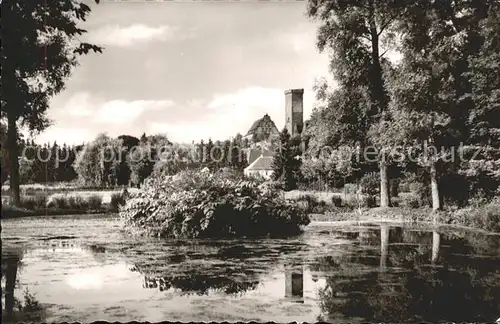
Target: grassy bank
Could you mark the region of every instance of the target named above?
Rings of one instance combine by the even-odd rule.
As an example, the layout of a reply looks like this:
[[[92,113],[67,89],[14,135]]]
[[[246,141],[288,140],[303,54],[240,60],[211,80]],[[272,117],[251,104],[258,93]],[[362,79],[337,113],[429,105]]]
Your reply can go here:
[[[415,201],[414,197],[405,193],[396,198],[392,198],[394,207],[390,208],[379,208],[377,199],[364,195],[341,195],[334,193],[330,193],[295,191],[286,194],[287,198],[295,200],[310,214],[313,221],[354,221],[383,220],[412,223],[423,222],[434,222],[480,229],[492,232],[500,233],[500,196],[489,202],[463,208],[455,208],[451,207],[439,212],[433,212],[431,208],[425,207]]]
[[[8,218],[32,216],[61,215],[90,214],[113,213],[118,212],[119,206],[124,204],[126,197],[120,192],[114,192],[109,195],[108,201],[104,202],[102,195],[96,194],[90,194],[82,195],[74,192],[70,194],[61,194],[25,196],[21,197],[21,205],[18,207],[3,203],[1,214],[2,218]]]
[[[311,221],[325,221],[329,222],[346,221],[390,221],[406,223],[433,223],[445,225],[451,225],[463,227],[474,228],[490,232],[500,233],[500,204],[491,203],[481,207],[459,209],[455,211],[448,211],[434,212],[429,208],[414,209],[397,207],[389,208],[377,208],[353,210],[339,209],[336,211],[330,211],[322,214],[314,213],[310,215]]]
[[[1,215],[3,219],[23,217],[40,216],[48,216],[71,215],[94,214],[101,214],[110,212],[110,209],[106,208],[95,210],[68,209],[51,208],[39,209],[30,209],[22,208],[11,206],[2,206]]]
[[[110,203],[113,195],[121,193],[124,188],[106,188],[86,187],[78,186],[75,184],[59,183],[61,184],[29,184],[21,185],[21,198],[32,197],[37,197],[44,196],[48,201],[52,195],[71,195],[78,196],[83,198],[91,196],[101,196],[103,204]],[[9,203],[10,199],[9,186],[2,186],[2,203]],[[131,193],[137,192],[138,188],[126,188]]]

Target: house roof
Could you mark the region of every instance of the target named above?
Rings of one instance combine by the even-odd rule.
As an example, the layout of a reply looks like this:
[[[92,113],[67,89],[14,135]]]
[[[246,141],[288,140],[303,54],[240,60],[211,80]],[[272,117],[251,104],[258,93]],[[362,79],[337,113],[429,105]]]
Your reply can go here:
[[[268,171],[272,171],[273,157],[271,156],[261,156],[258,158],[251,164],[246,168],[246,170],[251,171],[257,171],[261,170]]]
[[[265,121],[269,121],[271,123],[272,127],[276,129],[277,131],[277,128],[274,122],[267,113],[261,118],[256,120],[252,125],[246,135],[253,134],[260,124]]]
[[[251,164],[261,156],[261,155],[269,157],[273,157],[274,156],[274,152],[271,150],[259,148],[255,148],[253,149],[249,149],[247,157],[249,165],[250,164]]]

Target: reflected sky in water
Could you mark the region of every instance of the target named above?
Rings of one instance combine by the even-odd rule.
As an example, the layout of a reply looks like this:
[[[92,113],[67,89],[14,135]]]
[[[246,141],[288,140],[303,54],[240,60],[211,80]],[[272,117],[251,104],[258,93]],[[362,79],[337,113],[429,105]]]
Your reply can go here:
[[[13,251],[2,256],[2,269],[13,280],[12,271],[17,272],[14,296],[20,299],[26,286],[46,310],[44,320],[52,322],[69,321],[159,321],[163,320],[186,321],[332,321],[442,321],[464,320],[485,322],[495,320],[500,314],[500,237],[447,229],[415,228],[374,224],[333,227],[329,225],[313,224],[300,236],[285,240],[270,240],[170,241],[131,237],[121,232],[119,221],[110,217],[75,216],[71,217],[27,218],[2,221],[4,251]],[[18,255],[19,266],[3,260]],[[7,282],[5,274],[2,278],[2,291],[6,288]]]

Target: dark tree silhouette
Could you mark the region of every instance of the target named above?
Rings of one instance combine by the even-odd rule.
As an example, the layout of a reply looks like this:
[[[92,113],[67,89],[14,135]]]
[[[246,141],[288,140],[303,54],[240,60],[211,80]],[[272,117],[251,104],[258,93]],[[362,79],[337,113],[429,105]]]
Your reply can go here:
[[[102,48],[95,45],[79,42],[78,36],[84,34],[85,30],[78,27],[79,21],[84,21],[92,9],[83,2],[58,0],[45,2],[35,1],[26,1],[4,0],[2,4],[1,31],[2,69],[1,108],[1,119],[7,121],[7,144],[11,165],[10,174],[10,187],[12,192],[14,205],[19,205],[20,201],[18,125],[25,126],[31,131],[40,131],[46,128],[50,122],[46,115],[50,98],[63,90],[67,78],[78,63],[77,59],[79,55],[88,54],[91,50],[95,52],[102,52]],[[75,46],[75,41],[80,43]]]

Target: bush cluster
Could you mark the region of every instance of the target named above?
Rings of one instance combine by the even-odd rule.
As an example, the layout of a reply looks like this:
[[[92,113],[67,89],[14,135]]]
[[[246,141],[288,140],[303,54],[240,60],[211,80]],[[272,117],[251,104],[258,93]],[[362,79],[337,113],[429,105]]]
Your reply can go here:
[[[367,196],[363,195],[357,196],[352,195],[347,197],[347,198],[344,202],[344,206],[349,209],[366,208],[371,208],[376,207],[376,198],[372,196]]]
[[[82,210],[86,211],[93,210],[93,211],[102,209],[102,196],[98,195],[91,195],[84,197],[77,195],[73,195],[55,194],[49,198],[45,206],[51,208],[63,209],[78,210]]]
[[[174,176],[149,179],[138,193],[134,194],[120,210],[120,215],[125,221],[126,226],[129,230],[153,236],[178,238],[183,237],[247,237],[292,235],[300,233],[302,225],[307,225],[310,221],[305,210],[295,202],[284,198],[284,192],[257,180],[227,178],[220,174],[215,174],[188,170]]]
[[[364,194],[372,196],[378,195],[380,191],[380,176],[379,174],[375,172],[370,172],[372,173],[367,173],[362,177],[360,181],[360,185],[361,193]]]
[[[27,196],[21,197],[21,207],[31,210],[45,208],[45,207],[47,203],[47,196],[43,195],[38,195],[34,196]]]
[[[119,193],[114,193],[111,195],[110,206],[110,210],[113,212],[118,212],[121,206],[122,207],[125,205],[126,199],[128,196],[128,192],[125,190]]]
[[[497,198],[486,204],[480,206],[470,207],[459,209],[454,212],[446,214],[446,219],[442,220],[448,223],[473,227],[500,233],[500,198]]]
[[[321,214],[326,212],[329,208],[328,204],[325,201],[321,200],[314,196],[310,194],[304,194],[294,199],[298,202],[298,203],[300,207],[306,211],[308,213]]]

